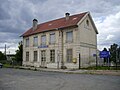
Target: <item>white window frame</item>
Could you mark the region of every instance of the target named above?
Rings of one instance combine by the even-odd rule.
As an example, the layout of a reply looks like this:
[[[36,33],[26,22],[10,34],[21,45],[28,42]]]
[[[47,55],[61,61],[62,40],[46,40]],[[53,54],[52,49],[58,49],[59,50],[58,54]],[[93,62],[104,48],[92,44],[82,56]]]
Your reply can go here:
[[[71,42],[69,43],[73,42],[73,35],[73,31],[67,31],[66,34],[66,42],[68,43]],[[68,36],[71,36],[67,34],[71,33],[72,36],[70,37]]]
[[[26,61],[29,61],[29,52],[27,50],[26,55]]]
[[[41,50],[41,61],[46,61],[46,51],[45,50]]]
[[[26,39],[25,40],[25,47],[29,47],[29,38],[28,38]]]
[[[66,59],[67,63],[72,63],[73,55],[73,50],[71,49],[67,49],[66,51],[66,55],[67,61]],[[71,52],[71,53],[67,51],[70,50]]]
[[[54,50],[50,50],[50,61],[51,63],[55,63],[55,50],[53,49]]]
[[[32,61],[37,62],[38,58],[38,53],[39,52],[35,51],[33,53],[34,57],[33,55],[34,59],[33,57],[34,60]]]
[[[55,33],[51,33],[50,36],[49,44],[55,44]]]
[[[36,37],[33,37],[33,46],[38,46],[38,36],[34,36]]]
[[[46,35],[42,35],[41,38],[41,45],[46,45]],[[43,37],[44,37],[44,38],[43,39]]]

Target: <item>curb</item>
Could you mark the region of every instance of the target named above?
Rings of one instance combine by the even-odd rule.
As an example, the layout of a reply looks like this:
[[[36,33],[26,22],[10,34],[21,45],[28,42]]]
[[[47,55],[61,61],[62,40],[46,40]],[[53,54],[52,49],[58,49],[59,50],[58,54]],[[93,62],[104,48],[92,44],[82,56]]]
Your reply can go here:
[[[37,71],[50,72],[56,72],[60,73],[73,74],[85,74],[98,75],[107,75],[120,76],[120,70],[116,71],[117,70],[73,70],[75,71],[66,70],[56,69],[58,70],[54,69],[45,69],[41,68],[29,67],[19,67],[19,69],[32,70]]]

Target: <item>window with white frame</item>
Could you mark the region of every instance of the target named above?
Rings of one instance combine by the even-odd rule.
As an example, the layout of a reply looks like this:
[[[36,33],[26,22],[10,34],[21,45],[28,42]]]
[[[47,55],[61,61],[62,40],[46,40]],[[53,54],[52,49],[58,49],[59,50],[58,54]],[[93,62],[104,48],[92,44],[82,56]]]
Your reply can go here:
[[[33,46],[38,46],[38,36],[36,36],[34,37]]]
[[[55,61],[55,50],[50,50],[50,62],[54,63]]]
[[[42,35],[41,38],[41,45],[46,45],[46,35]]]
[[[26,52],[26,61],[29,61],[29,52]]]
[[[25,46],[28,47],[29,47],[29,38],[27,38],[26,41]]]
[[[72,63],[73,54],[72,53],[72,49],[67,49],[67,61],[68,63]]]
[[[34,60],[36,63],[38,55],[37,51],[34,51]]]
[[[41,61],[46,61],[46,52],[47,51],[43,50],[41,52]]]
[[[51,33],[53,34],[50,34],[50,44],[55,44],[55,33]]]
[[[66,32],[66,42],[73,42],[73,31],[68,31],[70,32]]]

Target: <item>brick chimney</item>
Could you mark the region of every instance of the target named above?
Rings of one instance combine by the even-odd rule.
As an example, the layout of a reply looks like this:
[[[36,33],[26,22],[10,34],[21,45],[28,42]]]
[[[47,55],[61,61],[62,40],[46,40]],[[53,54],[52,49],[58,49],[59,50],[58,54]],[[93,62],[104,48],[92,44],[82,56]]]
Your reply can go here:
[[[65,13],[66,20],[69,20],[69,17],[70,13]]]
[[[33,30],[36,30],[37,29],[38,21],[37,19],[33,19]]]

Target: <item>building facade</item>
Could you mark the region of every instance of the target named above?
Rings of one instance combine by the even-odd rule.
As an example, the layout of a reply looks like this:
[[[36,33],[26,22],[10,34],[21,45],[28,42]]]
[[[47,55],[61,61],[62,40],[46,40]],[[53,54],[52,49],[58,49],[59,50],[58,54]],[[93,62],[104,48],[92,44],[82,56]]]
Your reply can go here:
[[[96,59],[95,54],[96,56],[97,50],[97,36],[98,32],[93,21],[91,16],[89,12],[87,12],[83,13],[74,15],[69,16],[71,15],[68,13],[65,14],[65,17],[51,21],[37,25],[38,22],[35,18],[33,21],[33,27],[22,35],[23,39],[23,66],[43,67],[52,68],[73,68],[86,67],[95,65]]]

